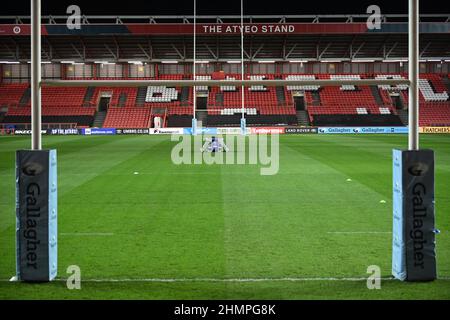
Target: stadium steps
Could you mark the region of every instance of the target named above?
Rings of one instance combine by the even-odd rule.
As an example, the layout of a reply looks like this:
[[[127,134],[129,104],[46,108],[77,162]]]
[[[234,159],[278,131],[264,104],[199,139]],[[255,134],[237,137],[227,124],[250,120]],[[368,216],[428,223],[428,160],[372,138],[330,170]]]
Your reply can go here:
[[[224,105],[224,96],[222,92],[218,92],[220,93],[216,93],[215,100],[217,105],[222,106]]]
[[[90,106],[91,102],[92,99],[96,90],[95,87],[88,87],[86,91],[86,93],[83,100],[83,106],[88,107]]]
[[[321,100],[319,91],[311,91],[312,101],[312,105],[315,106],[321,106]]]
[[[163,107],[153,107],[152,110],[152,114],[155,115],[163,115],[167,112],[167,108]]]
[[[450,80],[448,76],[449,75],[445,76],[442,79],[442,80],[445,85],[447,89],[447,92],[450,93]]]
[[[371,89],[372,95],[373,95],[376,102],[379,106],[383,106],[384,105],[383,100],[380,94],[377,86],[370,86],[370,91]]]
[[[298,110],[306,110],[306,105],[304,97],[293,97],[295,109]]]
[[[94,118],[93,127],[102,128],[104,122],[106,117],[107,113],[106,111],[98,111],[95,116]]]
[[[397,102],[397,108],[406,109],[408,108],[408,99],[405,99],[405,95],[404,97],[401,93],[400,95]]]
[[[298,121],[298,125],[301,126],[305,127],[310,125],[309,118],[307,111],[303,110],[298,110],[296,113]]]
[[[139,86],[138,91],[136,98],[136,106],[140,107],[144,106],[147,93],[147,87],[140,87]]]
[[[403,125],[407,126],[408,124],[408,110],[397,110],[398,115]]]
[[[283,86],[277,86],[276,88],[276,92],[277,100],[279,105],[284,105],[286,104],[286,100],[285,91]]]
[[[391,98],[393,105],[396,109],[397,110],[402,110],[406,109],[405,106],[403,99],[402,100],[401,96],[391,96]]]
[[[180,98],[181,106],[185,106],[189,105],[189,98],[190,88],[188,87],[183,87],[181,90]]]
[[[31,89],[29,86],[24,92],[20,100],[19,101],[19,106],[26,106],[30,104],[31,96]]]
[[[127,100],[128,97],[126,93],[124,92],[123,92],[119,95],[118,106],[119,107],[125,107]]]
[[[207,125],[207,112],[197,111],[196,112],[196,116],[198,124],[198,126],[206,127]]]

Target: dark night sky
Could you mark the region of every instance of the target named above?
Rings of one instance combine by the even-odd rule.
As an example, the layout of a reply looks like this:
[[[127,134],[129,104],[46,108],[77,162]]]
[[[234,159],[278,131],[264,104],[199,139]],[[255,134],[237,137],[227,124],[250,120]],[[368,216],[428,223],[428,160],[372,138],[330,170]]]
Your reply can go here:
[[[364,14],[368,6],[374,4],[379,5],[383,13],[407,14],[408,0],[342,0],[316,1],[294,0],[244,0],[244,10],[246,14],[281,14]],[[72,4],[80,5],[83,14],[91,15],[191,15],[193,8],[193,1],[169,0],[155,0],[151,1],[135,0],[57,0],[42,0],[42,14],[64,15],[67,7]],[[197,0],[198,15],[207,14],[215,15],[226,14],[240,14],[240,0],[232,0],[216,1],[210,0]],[[0,15],[29,15],[30,9],[30,0],[19,0],[7,1],[3,0],[0,9]],[[449,13],[450,10],[444,10],[446,1],[421,0],[421,13]]]

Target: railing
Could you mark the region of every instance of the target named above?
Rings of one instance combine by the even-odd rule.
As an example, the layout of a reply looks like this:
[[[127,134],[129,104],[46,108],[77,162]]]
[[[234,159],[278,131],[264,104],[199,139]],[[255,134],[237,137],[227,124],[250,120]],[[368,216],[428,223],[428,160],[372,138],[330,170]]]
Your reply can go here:
[[[287,23],[291,22],[304,23],[322,23],[326,22],[351,23],[366,22],[369,16],[368,14],[342,14],[338,15],[248,15],[244,16],[245,23],[267,23],[271,22],[278,23]],[[176,23],[189,24],[193,23],[194,17],[191,15],[169,15],[165,16],[157,15],[81,15],[81,22],[83,25],[92,24],[114,24],[137,23],[148,23],[152,24],[163,23]],[[196,17],[197,22],[222,23],[235,22],[241,18],[239,15],[205,15]],[[10,15],[8,16],[0,16],[0,24],[26,24],[30,23],[30,16],[21,15],[19,16]],[[450,14],[420,14],[420,22],[450,22]],[[42,24],[65,24],[68,17],[67,15],[46,15],[41,18]],[[408,15],[404,14],[386,14],[381,16],[382,22],[408,22]]]
[[[275,80],[75,80],[71,81],[67,80],[41,80],[41,86],[64,87],[83,87],[87,86],[100,87],[128,87],[151,86],[163,86],[182,87],[205,86],[252,86],[256,85],[269,86],[329,86],[354,85],[362,85],[366,86],[379,85],[410,85],[409,79],[389,79],[385,80],[377,79],[362,79],[340,80],[329,80],[321,79],[307,80],[309,79],[295,80],[277,79]]]

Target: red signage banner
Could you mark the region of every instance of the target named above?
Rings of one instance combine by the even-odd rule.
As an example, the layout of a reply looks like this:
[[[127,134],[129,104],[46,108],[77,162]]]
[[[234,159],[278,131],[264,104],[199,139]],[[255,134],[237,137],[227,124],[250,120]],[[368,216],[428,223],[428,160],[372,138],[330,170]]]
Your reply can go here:
[[[284,134],[285,132],[285,128],[283,127],[251,127],[250,130],[251,134]]]
[[[351,34],[374,33],[391,33],[406,34],[408,29],[407,23],[383,23],[380,30],[368,30],[366,23],[258,23],[244,24],[243,29],[240,24],[232,23],[224,23],[220,24],[215,23],[211,24],[197,24],[196,29],[198,35],[238,35],[243,31],[245,35],[283,35],[306,34]],[[69,30],[65,24],[60,24],[42,25],[42,35],[118,35],[122,34],[145,35],[193,35],[193,24],[173,23],[145,24],[92,24],[82,25],[80,29]],[[12,25],[14,24],[2,24],[0,27],[0,36],[29,36],[31,31],[30,25],[24,24]],[[421,23],[421,33],[450,33],[450,23]]]

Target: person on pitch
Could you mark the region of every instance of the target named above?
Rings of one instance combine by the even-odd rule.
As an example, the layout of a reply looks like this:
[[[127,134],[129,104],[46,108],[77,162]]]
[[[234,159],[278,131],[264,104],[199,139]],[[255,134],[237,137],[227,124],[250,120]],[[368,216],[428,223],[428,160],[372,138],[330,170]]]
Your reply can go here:
[[[223,138],[218,138],[214,136],[210,137],[212,138],[206,138],[206,140],[202,148],[201,147],[201,152],[213,152],[211,153],[220,152],[228,152],[229,148],[227,147],[223,141]]]

